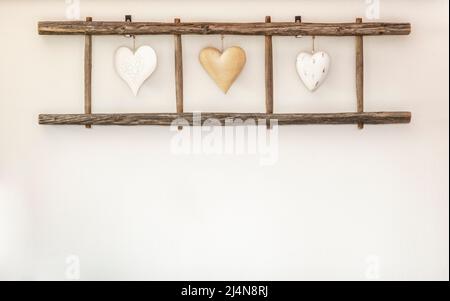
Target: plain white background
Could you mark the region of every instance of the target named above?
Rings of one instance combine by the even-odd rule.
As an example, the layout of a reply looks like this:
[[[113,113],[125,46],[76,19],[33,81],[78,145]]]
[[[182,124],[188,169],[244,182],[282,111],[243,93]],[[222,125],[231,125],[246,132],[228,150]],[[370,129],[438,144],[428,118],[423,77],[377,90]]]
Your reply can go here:
[[[365,37],[366,111],[396,110],[413,111],[413,121],[406,125],[367,126],[362,132],[354,126],[287,126],[279,129],[278,161],[269,167],[260,165],[258,155],[175,155],[170,147],[174,133],[167,128],[149,127],[95,127],[90,130],[77,126],[62,127],[37,125],[38,113],[77,113],[83,110],[83,36],[39,36],[36,29],[38,20],[64,20],[67,6],[64,0],[0,0],[0,280],[63,280],[71,277],[75,263],[83,280],[449,280],[448,61],[448,2],[444,0],[422,1],[381,1],[381,21],[412,22],[411,36]],[[270,14],[274,21],[292,21],[295,15],[302,15],[305,22],[354,21],[356,17],[365,16],[366,5],[364,0],[277,1],[273,0],[161,0],[155,1],[81,0],[81,17],[91,16],[97,20],[122,20],[125,14],[133,14],[135,20],[172,21],[175,16],[187,21],[261,21]],[[355,110],[354,68],[354,38],[317,38],[317,48],[329,52],[333,61],[328,80],[315,94],[307,93],[294,70],[297,52],[310,49],[311,39],[278,38],[274,40],[275,112],[326,112]],[[157,51],[159,67],[136,99],[116,75],[112,64],[114,51],[120,46],[131,46],[131,41],[123,37],[94,37],[93,112],[171,112],[175,110],[174,91],[173,36],[146,36],[137,38],[138,45],[149,44]],[[227,96],[223,96],[197,63],[198,52],[205,46],[220,47],[220,36],[190,36],[183,39],[184,53],[186,111],[264,111],[264,46],[262,37],[225,36],[225,46],[239,45],[246,50],[248,61],[244,71]]]

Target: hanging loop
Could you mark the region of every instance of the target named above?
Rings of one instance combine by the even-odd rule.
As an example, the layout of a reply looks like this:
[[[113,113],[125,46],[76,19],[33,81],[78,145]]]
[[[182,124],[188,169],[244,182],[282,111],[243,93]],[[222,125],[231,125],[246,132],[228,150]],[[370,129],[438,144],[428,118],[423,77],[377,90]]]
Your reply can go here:
[[[314,36],[312,36],[312,52],[314,55],[315,51],[315,41],[316,37]]]
[[[125,35],[126,38],[133,38],[133,52],[137,51],[136,50],[136,36],[134,35]],[[132,15],[125,15],[125,22],[127,22],[131,23],[132,21]]]

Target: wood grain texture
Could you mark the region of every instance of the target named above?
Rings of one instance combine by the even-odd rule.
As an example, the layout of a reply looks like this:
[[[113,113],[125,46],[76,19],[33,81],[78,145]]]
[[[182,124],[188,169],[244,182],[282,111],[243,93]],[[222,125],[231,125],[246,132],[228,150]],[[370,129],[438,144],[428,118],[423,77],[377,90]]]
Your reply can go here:
[[[44,125],[120,125],[124,126],[141,125],[172,126],[175,119],[180,118],[187,124],[174,124],[177,125],[192,125],[194,120],[198,119],[202,124],[208,119],[214,119],[219,121],[223,126],[226,120],[233,120],[240,119],[244,121],[249,119],[258,120],[277,120],[279,125],[331,124],[357,124],[360,122],[367,124],[390,124],[409,123],[411,119],[411,112],[372,112],[358,113],[353,112],[349,113],[302,113],[276,114],[254,113],[200,113],[202,114],[186,113],[181,114],[173,113],[158,113],[114,114],[41,114],[39,117],[39,124]]]
[[[356,42],[356,85],[357,107],[357,112],[362,113],[364,110],[364,57],[363,40],[363,36],[355,36]],[[363,129],[365,124],[361,122],[357,124],[359,129]],[[356,21],[357,25],[362,23],[362,18],[357,18]]]
[[[64,21],[54,22],[44,21],[38,23],[38,32],[42,35],[127,35],[153,35],[164,34],[171,35],[178,34],[183,35],[187,34],[196,35],[227,34],[225,35],[261,35],[284,36],[344,36],[367,35],[375,36],[378,35],[408,35],[411,31],[411,25],[408,23],[383,23],[377,22],[357,24],[358,23],[310,23],[288,22],[277,22],[267,23],[263,22],[249,23],[225,23],[209,22],[181,23],[143,22],[105,22],[97,21],[93,22],[73,21]]]
[[[176,95],[176,109],[177,113],[183,113],[183,98],[183,70],[182,47],[182,40],[181,35],[175,35],[175,73]],[[179,24],[181,19],[175,19],[175,24]]]
[[[265,103],[266,107],[266,113],[271,115],[274,111],[273,106],[273,51],[272,36],[268,35],[265,38],[265,95],[266,99]],[[271,17],[267,16],[265,20],[266,23],[271,23]]]
[[[92,36],[88,34],[85,37],[85,44],[84,67],[84,84],[85,102],[84,104],[85,114],[92,114]],[[92,22],[92,17],[87,17],[85,22]],[[86,128],[91,128],[91,125],[86,125]]]

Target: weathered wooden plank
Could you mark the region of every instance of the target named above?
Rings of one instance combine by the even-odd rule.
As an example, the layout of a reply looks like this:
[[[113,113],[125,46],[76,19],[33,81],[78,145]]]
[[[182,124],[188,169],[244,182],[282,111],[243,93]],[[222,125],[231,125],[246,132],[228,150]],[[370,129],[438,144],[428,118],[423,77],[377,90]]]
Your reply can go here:
[[[356,42],[356,85],[357,107],[357,112],[362,113],[364,110],[364,57],[363,40],[363,36],[355,36]],[[364,123],[358,123],[358,129],[364,129]],[[362,18],[357,18],[356,23],[361,24],[362,22]]]
[[[176,103],[177,113],[182,113],[183,111],[183,71],[182,48],[182,42],[181,35],[175,35],[175,72],[176,94]],[[177,19],[176,18],[175,23],[179,23],[180,21],[181,20]]]
[[[241,35],[304,36],[339,36],[372,35],[408,35],[411,31],[411,27],[410,23],[389,23],[371,22],[358,24],[356,23],[314,23],[292,22],[277,22],[267,23],[263,22],[249,23],[219,23],[215,22],[173,23],[151,22],[106,22],[96,21],[92,22],[74,21],[63,21],[55,22],[44,21],[38,23],[38,30],[40,35],[84,35],[88,34],[95,35],[152,35],[165,34],[170,35],[181,34],[203,35],[214,34]]]
[[[182,48],[182,40],[181,35],[177,34],[175,37],[175,75],[176,97],[176,109],[177,113],[183,113],[184,109],[183,80],[183,71]],[[179,24],[181,22],[179,18],[175,19],[175,24]]]
[[[273,88],[273,49],[272,36],[266,34],[265,39],[265,92],[266,102],[265,100],[266,112],[268,114],[273,114],[274,110],[273,105],[274,107],[273,100],[274,95]],[[271,17],[266,15],[265,23],[271,23]],[[269,123],[267,127],[270,127]]]
[[[84,68],[84,81],[85,105],[84,103],[85,109],[85,114],[92,114],[92,36],[88,34],[85,37],[85,45]],[[92,22],[92,18],[87,16],[86,21],[88,22]],[[86,125],[86,128],[91,128],[91,125]]]
[[[226,120],[230,120],[240,119],[244,121],[251,119],[256,121],[261,120],[277,120],[279,125],[327,124],[357,124],[361,122],[368,124],[386,124],[409,123],[411,119],[411,112],[369,112],[359,113],[355,112],[345,113],[296,113],[276,114],[254,113],[211,113],[206,113],[145,113],[123,114],[42,114],[39,117],[39,124],[46,125],[153,125],[166,126],[173,125],[174,120],[178,118],[183,119],[186,124],[192,125],[196,119],[203,124],[207,119],[213,119],[223,125]]]

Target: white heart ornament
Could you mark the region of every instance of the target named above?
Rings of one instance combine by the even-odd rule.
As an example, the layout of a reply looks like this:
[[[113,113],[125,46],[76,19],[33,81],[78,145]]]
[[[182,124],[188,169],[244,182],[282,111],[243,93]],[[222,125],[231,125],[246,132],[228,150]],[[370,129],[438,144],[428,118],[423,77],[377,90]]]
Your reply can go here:
[[[115,58],[115,67],[118,74],[128,85],[131,89],[135,97],[136,96],[144,82],[150,77],[155,70],[157,65],[157,58],[156,53],[152,47],[148,46],[142,46],[134,52],[129,47],[121,47],[116,51]]]
[[[297,57],[297,64],[296,62],[297,71],[300,77],[306,88],[313,92],[313,91],[317,90],[327,77],[330,66],[331,61],[330,57],[327,53],[323,52],[318,52],[311,54],[312,53],[301,52]]]

